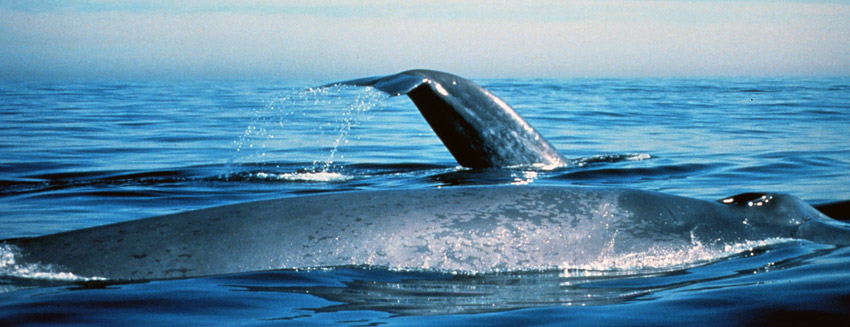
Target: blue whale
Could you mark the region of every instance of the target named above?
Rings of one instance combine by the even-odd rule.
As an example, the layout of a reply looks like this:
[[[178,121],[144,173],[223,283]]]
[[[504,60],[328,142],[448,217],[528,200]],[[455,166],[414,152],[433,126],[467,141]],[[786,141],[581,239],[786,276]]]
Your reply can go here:
[[[78,276],[128,280],[173,278],[276,269],[363,265],[397,268],[422,268],[452,271],[491,271],[574,267],[595,263],[606,256],[653,251],[678,251],[698,244],[721,247],[735,243],[772,238],[799,238],[834,244],[850,244],[850,228],[821,214],[803,201],[787,194],[763,194],[756,198],[738,199],[734,197],[715,202],[631,189],[576,187],[485,186],[437,189],[376,191],[315,195],[223,206],[31,238],[7,240],[21,263],[37,263],[54,271],[71,272]]]
[[[460,165],[473,168],[493,167],[530,166],[557,167],[566,165],[567,161],[556,149],[512,108],[505,102],[477,84],[456,75],[430,70],[411,70],[394,75],[366,78],[334,83],[334,85],[370,86],[392,95],[405,94],[409,96],[429,124]]]
[[[829,244],[850,245],[850,226],[825,215],[816,208],[788,194],[746,193],[715,202],[627,188],[547,187],[529,185],[460,187],[417,190],[385,190],[313,195],[228,205],[36,237],[0,240],[0,249],[12,253],[14,265],[116,280],[143,280],[190,277],[252,271],[358,265],[458,271],[489,271],[560,268],[584,265],[612,255],[662,250],[674,251],[699,245],[711,247],[764,239],[804,239]],[[416,69],[388,76],[339,82],[333,85],[371,86],[393,95],[407,94],[460,164],[467,167],[563,166],[567,161],[505,102],[471,81],[446,73]],[[829,206],[838,217],[847,206],[839,202]]]

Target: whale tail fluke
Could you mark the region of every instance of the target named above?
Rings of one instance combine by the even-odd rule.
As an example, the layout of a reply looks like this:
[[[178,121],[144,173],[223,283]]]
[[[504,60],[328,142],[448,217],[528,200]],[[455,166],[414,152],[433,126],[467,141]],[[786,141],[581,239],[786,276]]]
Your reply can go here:
[[[426,82],[426,78],[421,76],[411,75],[403,73],[393,75],[368,77],[345,81],[333,83],[325,86],[341,85],[360,86],[370,86],[393,96],[407,94],[417,87]]]
[[[567,165],[567,160],[529,124],[506,103],[479,85],[456,75],[430,70],[411,70],[392,75],[362,78],[329,84],[330,85],[370,86],[394,96],[405,94],[409,96],[429,124],[460,165],[473,168],[525,166],[552,168]]]

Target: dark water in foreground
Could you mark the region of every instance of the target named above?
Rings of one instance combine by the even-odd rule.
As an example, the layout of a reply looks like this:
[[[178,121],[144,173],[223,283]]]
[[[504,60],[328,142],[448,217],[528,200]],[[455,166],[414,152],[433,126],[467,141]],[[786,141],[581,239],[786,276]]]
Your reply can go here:
[[[406,97],[389,98],[365,89],[305,91],[302,83],[214,82],[156,83],[65,83],[3,84],[0,93],[0,239],[39,235],[225,204],[317,193],[506,184],[622,186],[713,200],[748,191],[789,192],[813,204],[850,198],[850,78],[812,79],[674,79],[484,80],[479,82],[509,103],[572,161],[572,166],[553,170],[507,169],[461,170]],[[429,270],[401,271],[378,267],[344,267],[252,272],[234,275],[122,284],[80,279],[17,267],[8,251],[0,249],[0,325],[508,325],[785,325],[803,323],[841,325],[850,320],[850,248],[799,240],[758,240],[745,244],[731,244],[721,251],[695,246],[687,252],[601,257],[596,265],[550,270],[444,272]]]

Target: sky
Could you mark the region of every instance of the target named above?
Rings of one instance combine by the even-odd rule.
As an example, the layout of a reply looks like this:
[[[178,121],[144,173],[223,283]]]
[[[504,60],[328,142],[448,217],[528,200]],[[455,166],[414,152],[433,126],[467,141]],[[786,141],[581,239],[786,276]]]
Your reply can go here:
[[[850,76],[850,1],[730,1],[684,0],[635,1],[615,0],[543,1],[369,1],[347,0],[325,1],[265,1],[253,0],[190,1],[0,0],[0,80],[185,79],[340,79],[389,74],[409,69],[426,68],[447,71],[472,78],[509,77],[615,77]]]

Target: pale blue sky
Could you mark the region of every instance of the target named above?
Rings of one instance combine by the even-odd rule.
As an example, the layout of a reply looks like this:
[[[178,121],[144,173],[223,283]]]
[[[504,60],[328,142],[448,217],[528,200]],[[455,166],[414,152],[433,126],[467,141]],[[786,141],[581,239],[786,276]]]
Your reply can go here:
[[[0,79],[194,79],[217,78],[260,79],[337,79],[390,73],[413,68],[439,69],[470,77],[747,76],[850,75],[850,3],[843,1],[635,1],[613,0],[553,1],[433,1],[427,2],[389,1],[78,1],[0,0]]]

